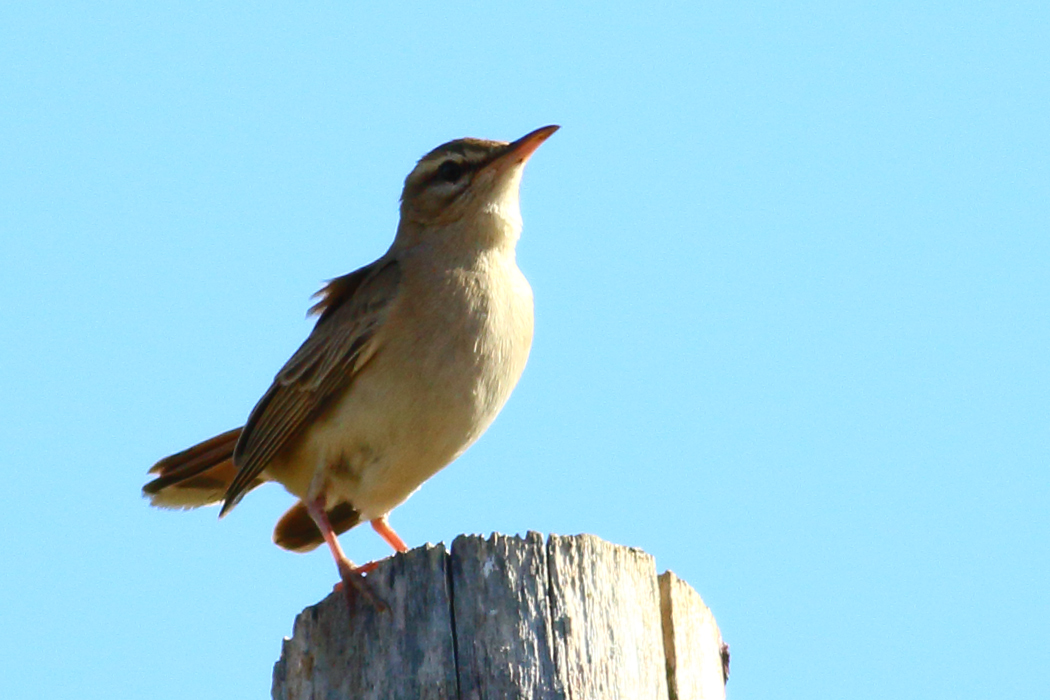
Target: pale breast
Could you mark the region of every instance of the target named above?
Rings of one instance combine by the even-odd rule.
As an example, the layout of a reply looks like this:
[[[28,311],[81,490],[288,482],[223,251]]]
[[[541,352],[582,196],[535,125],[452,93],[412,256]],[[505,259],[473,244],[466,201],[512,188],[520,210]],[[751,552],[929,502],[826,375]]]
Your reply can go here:
[[[297,459],[312,459],[323,471],[308,490],[327,489],[329,494],[349,501],[366,518],[379,517],[402,502],[428,478],[458,456],[484,432],[503,406],[522,373],[531,347],[533,328],[533,306],[531,288],[512,260],[493,256],[469,267],[448,270],[436,277],[404,277],[405,288],[379,335],[379,350],[354,381],[348,393],[311,432]]]

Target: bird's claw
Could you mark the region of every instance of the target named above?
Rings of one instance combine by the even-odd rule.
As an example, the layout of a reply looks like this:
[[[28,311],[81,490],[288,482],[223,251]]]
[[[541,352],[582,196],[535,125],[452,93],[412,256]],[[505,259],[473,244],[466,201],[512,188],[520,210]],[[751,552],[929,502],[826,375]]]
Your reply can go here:
[[[333,591],[342,591],[351,610],[353,610],[358,594],[362,595],[377,609],[381,612],[389,611],[389,606],[376,595],[366,581],[364,574],[376,570],[378,562],[371,562],[360,567],[339,568],[341,581],[334,586]]]

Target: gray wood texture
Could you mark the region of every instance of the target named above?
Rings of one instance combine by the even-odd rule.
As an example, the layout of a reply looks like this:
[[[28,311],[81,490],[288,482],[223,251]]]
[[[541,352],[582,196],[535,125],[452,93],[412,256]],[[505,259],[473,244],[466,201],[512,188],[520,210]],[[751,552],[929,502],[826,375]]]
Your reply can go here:
[[[421,547],[388,560],[367,578],[372,592],[390,608],[382,612],[360,596],[351,612],[343,593],[334,593],[317,605],[306,609],[296,619],[292,638],[284,641],[281,658],[275,666],[272,696],[275,700],[341,700],[348,697],[370,700],[458,700],[446,551],[443,545]]]
[[[721,682],[720,636],[713,618],[694,590],[668,572],[658,580],[652,557],[639,550],[613,545],[589,535],[544,538],[532,531],[525,536],[458,536],[448,555],[442,545],[422,547],[384,561],[367,579],[374,593],[390,607],[381,612],[362,599],[350,610],[342,594],[334,594],[299,615],[274,670],[272,696],[277,700],[314,700],[426,698],[460,700],[656,700],[724,697],[724,687],[711,685],[713,667]]]
[[[591,535],[564,537],[551,535],[548,544],[552,617],[555,633],[555,656],[559,674],[571,698],[601,698],[609,700],[664,700],[668,697],[662,638],[659,596],[654,559],[643,551],[611,544]]]
[[[559,700],[566,697],[555,673],[548,593],[548,572],[546,547],[540,534],[531,531],[524,539],[495,534],[487,540],[477,537],[460,536],[453,542],[451,562],[458,660],[458,675],[462,700],[480,700],[489,698]]]

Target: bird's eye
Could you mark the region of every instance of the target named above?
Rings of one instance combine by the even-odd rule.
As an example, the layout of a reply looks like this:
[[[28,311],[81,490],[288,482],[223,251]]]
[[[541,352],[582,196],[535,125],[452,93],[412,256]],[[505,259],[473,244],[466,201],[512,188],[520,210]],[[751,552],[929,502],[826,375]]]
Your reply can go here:
[[[437,179],[450,183],[455,183],[463,174],[464,170],[462,166],[459,162],[452,160],[445,160],[438,168],[436,172]]]

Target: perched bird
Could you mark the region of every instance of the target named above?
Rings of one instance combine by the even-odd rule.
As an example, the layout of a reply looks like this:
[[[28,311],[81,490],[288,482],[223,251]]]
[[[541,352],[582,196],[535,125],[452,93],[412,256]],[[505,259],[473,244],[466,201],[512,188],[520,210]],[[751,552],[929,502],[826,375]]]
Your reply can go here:
[[[399,553],[408,548],[387,523],[387,515],[433,475],[465,451],[495,419],[523,372],[533,337],[533,300],[530,286],[516,264],[515,248],[522,227],[518,189],[526,160],[559,127],[547,125],[511,143],[468,138],[451,141],[425,155],[405,180],[395,241],[382,257],[361,269],[328,282],[310,312],[319,316],[311,334],[281,369],[243,425],[159,461],[149,471],[157,477],[142,488],[154,507],[191,508],[222,502],[220,517],[229,512],[247,492],[267,481],[277,481],[300,500],[277,522],[273,540],[282,548],[303,553],[325,541],[336,560],[344,591],[365,590],[360,577],[367,567],[355,567],[341,550],[337,535],[366,520]]]

